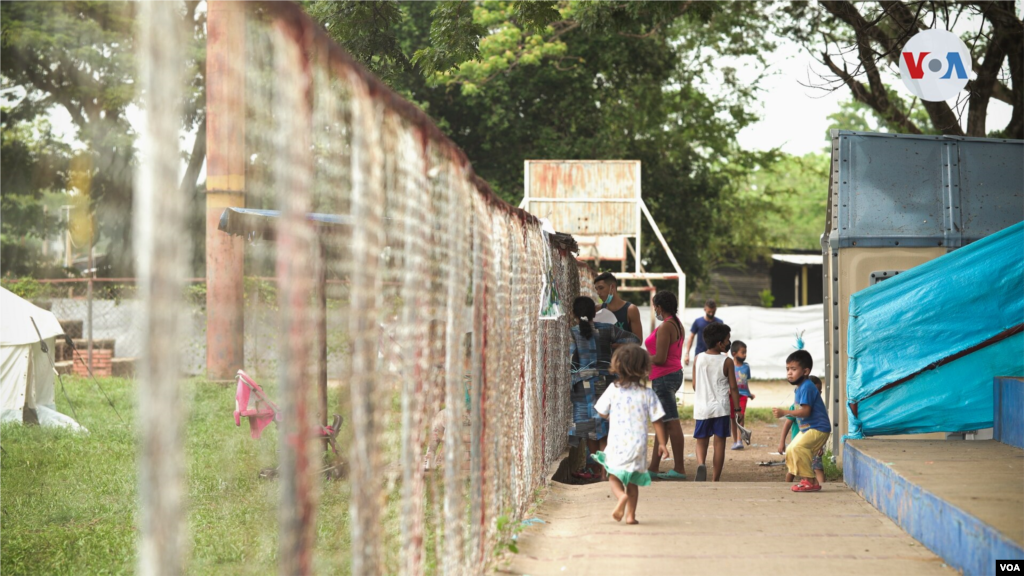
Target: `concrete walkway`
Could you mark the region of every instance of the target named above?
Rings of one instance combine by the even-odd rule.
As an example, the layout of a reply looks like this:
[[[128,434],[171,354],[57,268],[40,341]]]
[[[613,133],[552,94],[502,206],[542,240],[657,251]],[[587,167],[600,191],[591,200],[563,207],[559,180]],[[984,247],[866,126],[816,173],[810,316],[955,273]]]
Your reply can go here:
[[[546,523],[534,523],[518,536],[519,554],[508,554],[498,565],[497,573],[538,575],[551,574],[664,574],[756,575],[761,574],[863,574],[904,576],[932,574],[951,576],[955,571],[841,483],[829,483],[820,493],[794,494],[787,483],[727,483],[659,482],[641,489],[637,517],[641,525],[629,526],[612,521],[610,491],[605,482],[584,486],[552,485],[535,515]]]

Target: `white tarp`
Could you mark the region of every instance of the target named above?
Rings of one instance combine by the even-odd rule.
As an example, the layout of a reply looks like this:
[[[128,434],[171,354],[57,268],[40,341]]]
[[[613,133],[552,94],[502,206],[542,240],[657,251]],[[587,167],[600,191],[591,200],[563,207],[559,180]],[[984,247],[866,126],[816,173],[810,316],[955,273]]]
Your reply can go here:
[[[46,426],[65,426],[74,429],[82,429],[80,425],[71,418],[56,411],[54,389],[55,374],[53,364],[56,337],[64,333],[54,314],[35,306],[5,289],[0,288],[0,410],[0,421],[22,421],[24,406],[35,410],[40,424]],[[47,352],[43,352],[40,343],[40,337],[46,342]]]
[[[731,340],[742,340],[748,347],[747,361],[750,365],[752,379],[785,379],[785,358],[796,349],[797,334],[802,332],[803,348],[810,352],[814,362],[813,374],[824,375],[824,339],[823,308],[821,304],[792,308],[766,308],[754,306],[725,306],[718,309],[717,314],[731,329]],[[693,321],[704,315],[703,308],[686,308],[679,316],[688,337]],[[650,334],[650,307],[640,307],[645,337]],[[689,379],[689,371],[684,369],[684,373]]]

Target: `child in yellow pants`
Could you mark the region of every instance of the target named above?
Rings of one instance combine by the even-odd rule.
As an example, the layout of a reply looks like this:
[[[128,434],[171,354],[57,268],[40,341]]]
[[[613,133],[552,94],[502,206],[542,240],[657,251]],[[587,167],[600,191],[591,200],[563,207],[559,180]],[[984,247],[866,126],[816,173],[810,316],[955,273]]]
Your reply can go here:
[[[792,487],[793,492],[812,492],[821,490],[821,486],[815,476],[812,466],[812,461],[828,440],[831,430],[826,408],[822,399],[820,392],[808,377],[813,365],[812,356],[805,350],[797,350],[786,359],[787,380],[796,387],[794,398],[795,409],[773,408],[773,415],[778,418],[788,416],[796,417],[801,431],[786,450],[786,459],[788,471],[787,480],[790,481],[795,477],[801,478],[800,482]]]

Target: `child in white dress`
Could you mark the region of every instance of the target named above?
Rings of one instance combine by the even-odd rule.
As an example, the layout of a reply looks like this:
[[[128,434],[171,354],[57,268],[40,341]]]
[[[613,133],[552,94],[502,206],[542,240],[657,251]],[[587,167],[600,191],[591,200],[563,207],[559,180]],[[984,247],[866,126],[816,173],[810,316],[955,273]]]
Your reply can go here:
[[[614,520],[619,521],[625,516],[626,524],[638,524],[636,513],[639,486],[648,486],[651,481],[647,466],[647,452],[648,448],[647,423],[653,422],[661,457],[668,458],[664,424],[658,421],[666,415],[656,394],[644,386],[650,371],[650,355],[638,345],[628,344],[617,349],[611,359],[611,372],[618,374],[618,380],[604,392],[595,405],[596,411],[611,423],[606,452],[598,452],[593,456],[606,468],[616,504],[612,514]]]

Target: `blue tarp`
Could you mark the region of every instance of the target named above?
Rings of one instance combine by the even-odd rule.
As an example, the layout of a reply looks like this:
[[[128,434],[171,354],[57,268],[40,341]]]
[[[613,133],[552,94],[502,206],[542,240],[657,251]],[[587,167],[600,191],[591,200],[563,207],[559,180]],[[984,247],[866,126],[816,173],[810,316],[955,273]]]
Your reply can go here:
[[[847,392],[850,432],[847,438],[892,434],[974,430],[993,426],[992,380],[994,376],[1024,374],[1024,334],[1011,332],[1024,324],[1024,223],[1020,223],[852,295],[849,306]],[[984,344],[956,360],[949,358]]]

